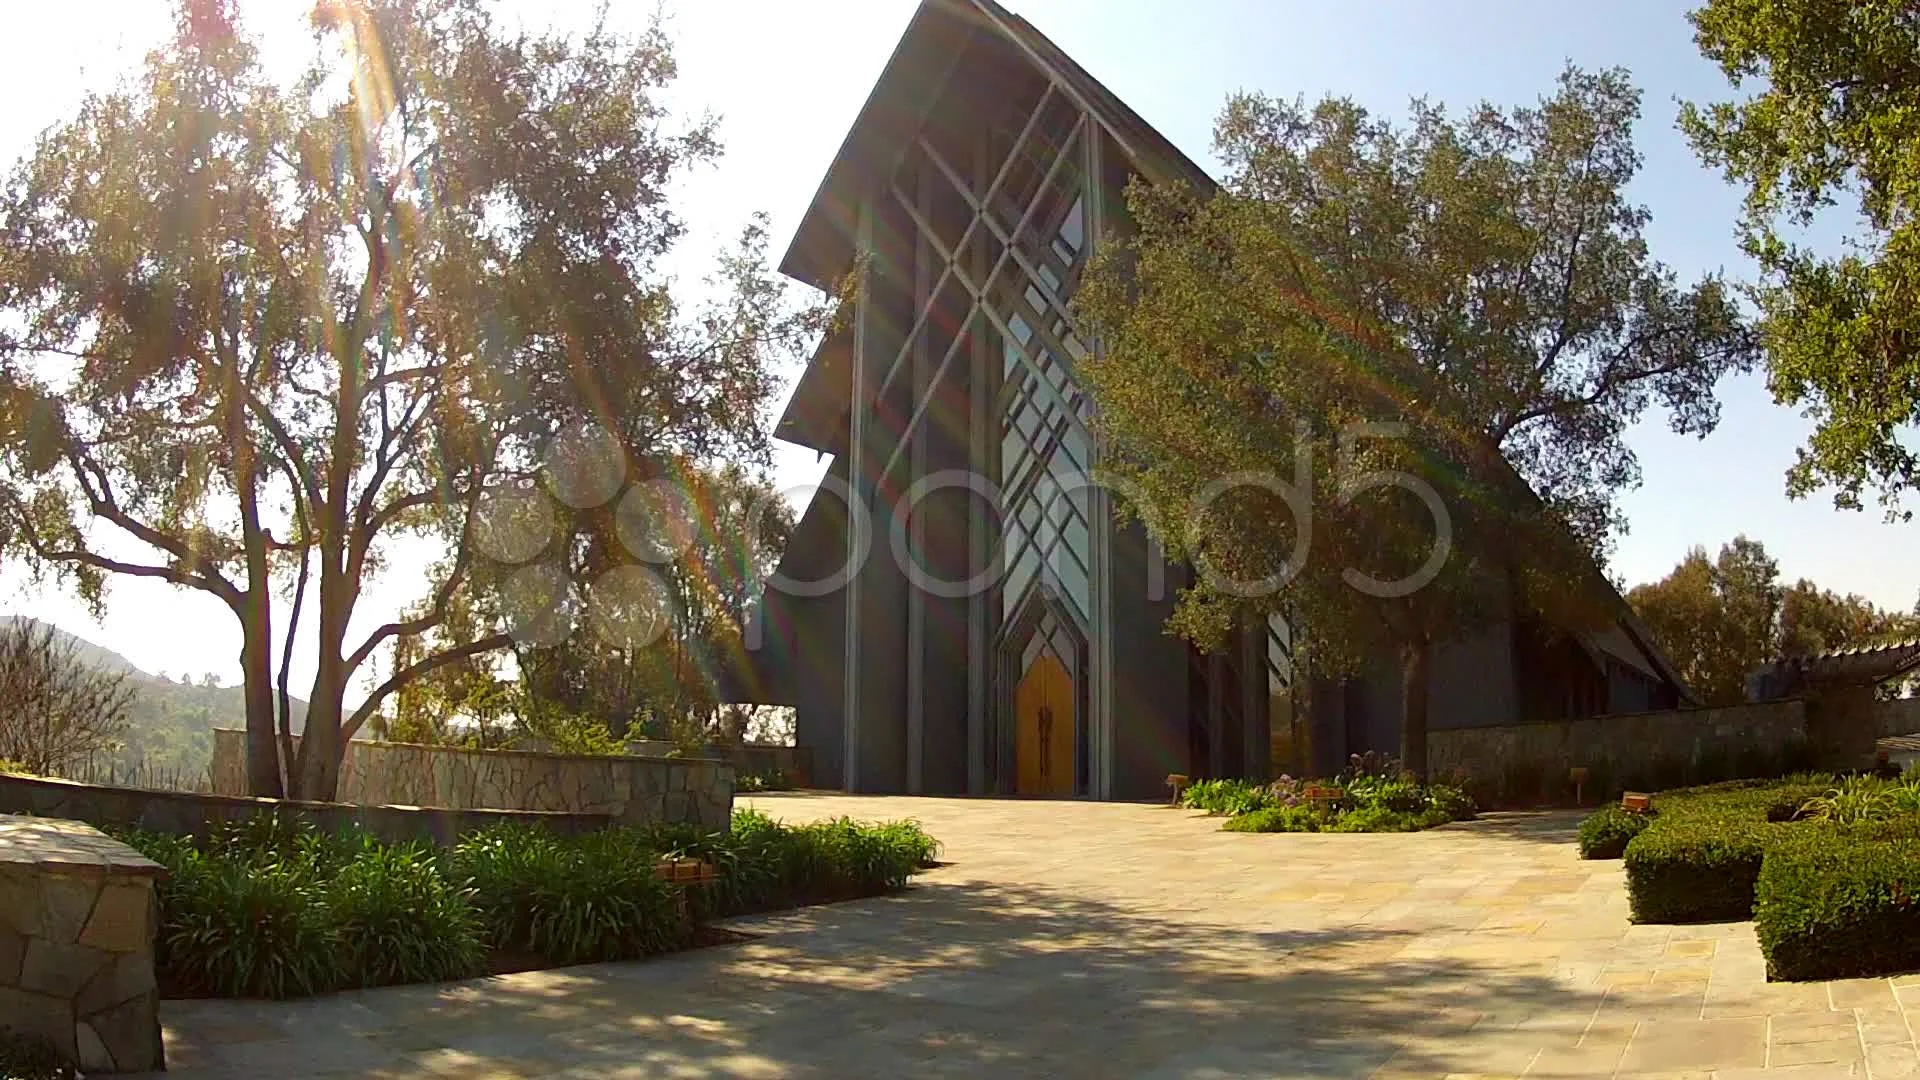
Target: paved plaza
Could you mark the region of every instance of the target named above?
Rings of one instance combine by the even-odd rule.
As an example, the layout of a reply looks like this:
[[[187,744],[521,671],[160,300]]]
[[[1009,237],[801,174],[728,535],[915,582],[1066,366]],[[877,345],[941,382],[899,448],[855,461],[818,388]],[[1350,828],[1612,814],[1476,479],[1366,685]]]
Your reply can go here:
[[[303,1002],[164,1002],[171,1076],[183,1080],[263,1080],[274,1077],[1098,1077],[1200,1080],[1283,1077],[1920,1077],[1912,1020],[1920,1018],[1920,977],[1813,984],[1767,984],[1751,925],[1629,926],[1620,863],[1581,863],[1572,845],[1575,814],[1503,815],[1414,835],[1241,835],[1189,811],[1139,805],[786,794],[741,799],[783,819],[915,817],[944,842],[946,861],[902,895],[735,922],[750,940],[646,961],[342,994]]]

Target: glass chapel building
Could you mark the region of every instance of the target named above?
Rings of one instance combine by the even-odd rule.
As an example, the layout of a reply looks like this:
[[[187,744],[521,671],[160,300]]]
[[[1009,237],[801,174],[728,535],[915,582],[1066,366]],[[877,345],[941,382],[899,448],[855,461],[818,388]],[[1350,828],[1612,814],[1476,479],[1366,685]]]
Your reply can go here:
[[[1162,629],[1188,570],[1164,561],[1138,525],[1115,526],[1110,494],[1088,481],[1101,450],[1087,428],[1092,405],[1074,383],[1074,365],[1092,349],[1067,307],[1099,238],[1125,226],[1124,188],[1131,178],[1214,187],[1204,172],[1033,27],[990,0],[926,0],[918,10],[828,171],[780,267],[788,276],[826,291],[857,271],[857,298],[803,373],[775,434],[832,458],[825,481],[805,513],[749,631],[749,684],[734,697],[796,708],[798,743],[812,751],[814,785],[863,792],[1017,795],[1119,799],[1163,797],[1167,775],[1264,777],[1276,771],[1333,771],[1352,753],[1397,748],[1398,675],[1389,662],[1363,677],[1315,686],[1296,714],[1290,628],[1281,620],[1249,629],[1225,652],[1204,655]],[[1434,728],[1669,707],[1686,691],[1622,605],[1622,622],[1605,634],[1540,635],[1522,621],[1439,649],[1429,695]]]

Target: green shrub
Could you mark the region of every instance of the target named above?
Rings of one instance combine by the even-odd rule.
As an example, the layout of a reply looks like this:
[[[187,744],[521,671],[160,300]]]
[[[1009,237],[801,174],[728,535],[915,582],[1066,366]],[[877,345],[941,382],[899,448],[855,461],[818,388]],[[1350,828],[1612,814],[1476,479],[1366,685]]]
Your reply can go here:
[[[1617,805],[1604,808],[1590,815],[1581,822],[1578,839],[1579,854],[1582,859],[1617,859],[1622,857],[1630,841],[1644,830],[1652,819],[1649,815],[1627,811]]]
[[[554,966],[639,957],[683,943],[691,928],[679,912],[674,888],[654,874],[656,855],[632,833],[620,829],[576,838],[561,838],[538,826],[510,825],[489,828],[462,838],[450,860],[471,898],[490,947],[512,955],[527,955]]]
[[[482,973],[486,954],[479,917],[465,892],[449,882],[435,853],[415,844],[388,847],[370,847],[328,878],[324,895],[333,929],[339,941],[346,985],[367,986],[460,979]]]
[[[1310,806],[1297,805],[1293,806],[1271,806],[1237,816],[1224,823],[1223,830],[1264,833],[1271,832],[1319,832],[1329,819],[1325,813]]]
[[[1413,811],[1394,810],[1386,806],[1363,806],[1338,815],[1322,831],[1375,833],[1386,832],[1410,832],[1432,828],[1453,820],[1445,812],[1430,808]]]
[[[797,826],[783,825],[760,811],[743,809],[734,812],[730,833],[708,833],[682,826],[653,828],[649,839],[664,855],[705,859],[715,866],[719,880],[694,894],[695,910],[703,917],[722,917],[875,894],[903,887],[914,872],[934,864],[940,845],[912,820],[873,825],[844,819]]]
[[[783,770],[773,769],[764,772],[737,774],[734,787],[736,793],[751,793],[778,792],[795,790],[797,786]]]
[[[1415,813],[1427,809],[1429,802],[1427,791],[1416,780],[1406,776],[1383,778],[1364,776],[1349,784],[1346,790],[1348,799],[1355,808],[1401,813]]]
[[[1464,787],[1452,784],[1434,783],[1427,786],[1427,808],[1445,814],[1448,820],[1458,821],[1471,820],[1476,816],[1477,808],[1473,799]]]
[[[1742,920],[1752,916],[1755,884],[1768,846],[1783,837],[1813,826],[1799,823],[1801,807],[1838,783],[1832,775],[1802,774],[1779,780],[1746,779],[1663,792],[1654,797],[1657,818],[1627,844],[1624,855],[1633,920],[1644,923]]]
[[[565,838],[533,825],[501,825],[465,836],[450,852],[415,844],[387,845],[358,830],[326,835],[297,820],[264,816],[216,828],[206,839],[123,830],[114,833],[171,871],[160,887],[161,924],[155,957],[161,977],[171,989],[227,997],[292,997],[348,987],[460,978],[485,971],[490,958],[554,966],[642,956],[685,945],[695,919],[867,895],[898,888],[936,857],[939,845],[913,821],[867,825],[844,819],[791,828],[744,809],[726,834],[683,825],[611,830]],[[720,879],[687,895],[654,873],[662,855],[690,855],[714,862]]]
[[[1182,804],[1187,807],[1205,811],[1211,814],[1235,816],[1276,805],[1274,796],[1263,786],[1237,779],[1198,780],[1187,788],[1182,796]]]
[[[1820,980],[1888,975],[1920,968],[1920,842],[1909,825],[1906,836],[1891,838],[1860,829],[1832,828],[1776,844],[1767,855],[1756,886],[1755,927],[1771,979]]]
[[[0,774],[34,775],[24,763],[6,758],[0,758]],[[0,1064],[4,1063],[5,1059],[0,1057]]]
[[[1676,923],[1745,920],[1752,915],[1754,888],[1768,840],[1765,830],[1791,827],[1730,817],[1676,817],[1669,815],[1631,840],[1623,850],[1632,919],[1638,923]]]
[[[168,867],[169,875],[158,888],[162,925],[156,937],[156,967],[180,989],[223,997],[286,998],[316,994],[337,988],[343,981],[339,939],[333,931],[310,864],[295,858],[228,852],[205,852],[187,843],[142,849]]]
[[[0,1080],[74,1080],[80,1073],[51,1046],[42,1041],[0,1027]]]

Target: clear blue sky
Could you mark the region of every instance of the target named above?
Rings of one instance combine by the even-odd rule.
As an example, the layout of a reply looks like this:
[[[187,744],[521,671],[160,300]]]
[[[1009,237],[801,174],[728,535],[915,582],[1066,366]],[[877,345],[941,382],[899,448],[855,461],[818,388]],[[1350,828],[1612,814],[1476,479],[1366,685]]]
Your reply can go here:
[[[1484,99],[1506,104],[1533,100],[1549,88],[1565,62],[1630,68],[1646,97],[1638,141],[1647,161],[1633,193],[1653,211],[1652,250],[1687,279],[1719,267],[1743,278],[1751,273],[1731,238],[1738,195],[1697,163],[1673,127],[1677,100],[1724,96],[1724,81],[1694,50],[1682,3],[1646,0],[1602,5],[1502,0],[1365,0],[1344,4],[1271,0],[1018,0],[1011,4],[1194,158],[1208,164],[1211,122],[1228,93],[1244,88],[1313,98],[1331,90],[1394,113],[1419,94],[1461,106]],[[674,96],[684,109],[719,113],[729,156],[680,192],[701,252],[731,233],[755,210],[766,210],[783,245],[912,11],[914,0],[683,0],[669,6],[684,76]],[[1837,512],[1823,495],[1795,504],[1784,496],[1783,475],[1808,428],[1804,420],[1772,403],[1759,376],[1727,382],[1722,426],[1704,442],[1672,436],[1657,418],[1633,432],[1646,483],[1623,499],[1633,531],[1621,540],[1612,570],[1632,584],[1663,575],[1693,543],[1715,547],[1742,531],[1765,542],[1787,574],[1906,609],[1920,588],[1920,570],[1902,557],[1913,527],[1883,525],[1877,513]],[[162,0],[69,0],[8,11],[13,53],[0,76],[0,154],[12,159],[29,148],[34,132],[67,114],[83,88],[130,64],[167,24]],[[121,652],[148,670],[236,673],[237,637],[224,610],[210,600],[146,582],[119,587],[104,624],[92,624],[71,599],[51,590],[27,588],[12,570],[0,572],[0,607],[52,619]],[[302,0],[249,0],[248,21],[269,35],[268,62],[292,64],[304,55],[298,24]],[[399,551],[392,581],[374,590],[366,605],[368,625],[411,598],[406,582],[421,553]],[[503,4],[527,23],[579,24],[593,6],[581,0]],[[807,485],[819,474],[811,452],[788,451],[780,459],[783,483]],[[643,21],[651,4],[618,4],[615,20]],[[311,670],[307,661],[294,672],[297,686]]]

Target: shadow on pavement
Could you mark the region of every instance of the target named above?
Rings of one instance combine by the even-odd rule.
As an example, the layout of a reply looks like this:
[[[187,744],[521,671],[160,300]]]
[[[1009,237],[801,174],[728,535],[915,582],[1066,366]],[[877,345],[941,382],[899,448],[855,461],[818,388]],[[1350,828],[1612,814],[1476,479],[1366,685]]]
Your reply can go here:
[[[1574,844],[1577,840],[1579,823],[1592,811],[1572,810],[1552,810],[1548,811],[1500,811],[1483,813],[1471,821],[1456,823],[1442,827],[1443,832],[1467,832],[1483,837],[1524,841],[1546,844]]]
[[[1487,962],[1396,959],[1411,939],[1398,931],[1209,926],[1204,910],[1176,920],[1144,915],[1047,888],[944,884],[935,879],[894,897],[798,911],[736,924],[763,936],[752,941],[645,961],[343,994],[305,1002],[166,1002],[172,1078],[365,1076],[614,1077],[1125,1076],[1129,1077],[1364,1076],[1387,1063],[1407,1073],[1479,1072],[1489,1064],[1458,1040],[1471,1026],[1594,1009],[1597,996]],[[1565,826],[1514,814],[1464,826],[1533,841]]]

